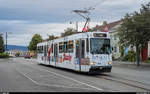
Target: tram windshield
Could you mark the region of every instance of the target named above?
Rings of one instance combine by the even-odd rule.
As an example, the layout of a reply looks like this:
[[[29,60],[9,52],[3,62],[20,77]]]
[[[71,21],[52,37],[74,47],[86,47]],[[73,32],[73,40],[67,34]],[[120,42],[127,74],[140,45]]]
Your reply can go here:
[[[91,54],[110,54],[111,53],[110,40],[110,39],[96,38],[91,38],[90,41],[90,50]]]

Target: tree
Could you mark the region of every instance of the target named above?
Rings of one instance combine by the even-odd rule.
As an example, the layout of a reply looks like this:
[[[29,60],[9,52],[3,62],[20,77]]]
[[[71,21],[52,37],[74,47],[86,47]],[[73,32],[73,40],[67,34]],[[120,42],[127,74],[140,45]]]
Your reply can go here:
[[[51,40],[55,39],[55,36],[53,35],[49,35],[49,40]]]
[[[123,24],[122,22],[120,29],[119,27],[119,33],[118,33],[120,40],[120,44],[124,46],[135,46],[136,48],[136,58],[137,66],[141,65],[139,64],[140,60],[140,54],[142,47],[144,47],[146,43],[150,40],[150,9],[149,5],[150,7],[150,1],[149,3],[144,6],[143,4],[141,10],[140,8],[140,13],[136,12],[135,12],[131,14],[126,14],[126,15],[123,20]]]
[[[32,38],[32,40],[31,40],[29,45],[28,48],[30,51],[34,51],[35,52],[37,48],[37,44],[43,41],[42,37],[38,34],[35,34]]]
[[[66,32],[62,33],[61,32],[61,37],[63,37],[77,33],[75,29],[71,28],[68,28],[64,30]]]
[[[106,26],[107,25],[107,21],[103,21],[103,26]]]
[[[49,39],[48,37],[47,41],[50,40],[54,40],[56,37],[53,35],[49,35]]]
[[[2,35],[0,35],[0,53],[3,53],[5,50],[4,43]]]

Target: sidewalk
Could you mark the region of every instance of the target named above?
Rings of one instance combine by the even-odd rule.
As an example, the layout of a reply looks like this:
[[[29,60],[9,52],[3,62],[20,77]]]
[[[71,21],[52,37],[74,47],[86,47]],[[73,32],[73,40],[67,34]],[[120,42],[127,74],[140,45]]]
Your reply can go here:
[[[136,81],[144,84],[144,86],[146,86],[150,87],[150,63],[148,63],[140,62],[140,66],[137,66],[136,62],[129,62],[117,61],[113,61],[113,65],[111,74],[110,75],[114,76],[119,77],[133,81]]]
[[[121,67],[130,68],[143,69],[150,69],[150,63],[148,63],[140,62],[140,67],[139,65],[138,67],[136,62],[132,62],[118,61],[113,61],[113,66],[114,66],[118,67],[116,66]]]

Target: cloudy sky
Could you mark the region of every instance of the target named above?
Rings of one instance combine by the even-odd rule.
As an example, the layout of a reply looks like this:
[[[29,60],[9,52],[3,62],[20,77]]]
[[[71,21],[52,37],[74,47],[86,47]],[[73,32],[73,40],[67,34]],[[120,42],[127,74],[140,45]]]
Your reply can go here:
[[[79,23],[79,29],[80,31],[83,27],[84,23],[84,19],[76,14],[72,12],[72,10],[79,9],[86,9],[90,7],[94,7],[95,9],[96,10],[92,10],[89,16],[91,19],[90,27],[92,27],[96,25],[96,24],[100,25],[103,21],[111,22],[116,21],[122,18],[123,18],[126,13],[131,13],[135,11],[139,11],[141,4],[147,4],[150,0],[0,0],[0,32],[1,34],[2,32],[5,37],[5,32],[8,32],[8,44],[15,45],[19,45],[28,46],[29,43],[33,35],[37,33],[39,34],[45,39],[50,35],[52,34],[56,36],[58,36],[68,27],[76,28],[75,27],[75,22],[78,21]],[[68,22],[72,21],[73,23],[71,24]]]

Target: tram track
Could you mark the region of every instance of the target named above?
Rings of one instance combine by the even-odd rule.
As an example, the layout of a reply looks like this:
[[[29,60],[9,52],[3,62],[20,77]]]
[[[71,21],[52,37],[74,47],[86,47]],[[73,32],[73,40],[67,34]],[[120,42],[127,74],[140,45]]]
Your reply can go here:
[[[146,91],[150,91],[150,88],[147,87],[150,87],[150,85],[140,82],[132,80],[127,79],[120,77],[118,77],[106,74],[102,74],[94,77],[97,77],[95,78],[103,79],[107,80],[112,81],[126,85],[136,88],[142,89]]]

